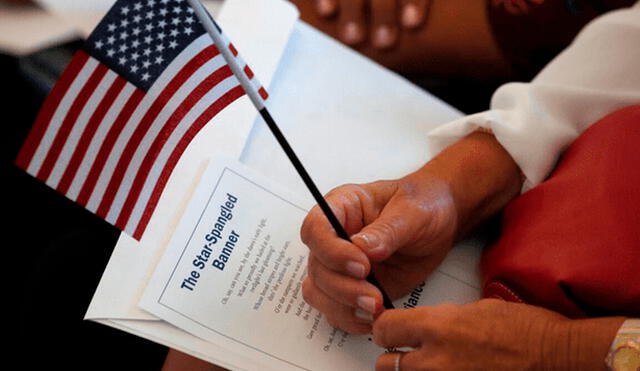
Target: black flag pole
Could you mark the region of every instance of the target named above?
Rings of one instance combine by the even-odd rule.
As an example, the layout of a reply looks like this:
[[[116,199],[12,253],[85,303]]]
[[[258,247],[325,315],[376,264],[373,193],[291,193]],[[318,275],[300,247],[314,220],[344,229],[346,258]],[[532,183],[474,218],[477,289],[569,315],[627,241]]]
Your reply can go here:
[[[188,0],[204,28],[209,34],[220,52],[238,80],[239,80],[245,91],[294,167],[335,231],[338,236],[343,239],[351,242],[350,238],[302,164],[269,112],[258,90],[246,75],[233,54],[223,36],[220,28],[209,14],[199,0]],[[390,299],[380,285],[375,277],[371,272],[366,279],[370,283],[379,288],[383,296],[383,304],[386,309],[393,309],[394,307]]]
[[[268,111],[265,107],[259,111],[262,117],[269,128],[282,148],[307,187],[313,196],[315,200],[334,229],[339,237],[352,243],[350,238],[326,201],[320,192],[291,147]],[[382,288],[372,272],[366,278],[368,282],[379,288],[383,296],[383,304],[386,309],[393,309],[394,307],[391,300]]]

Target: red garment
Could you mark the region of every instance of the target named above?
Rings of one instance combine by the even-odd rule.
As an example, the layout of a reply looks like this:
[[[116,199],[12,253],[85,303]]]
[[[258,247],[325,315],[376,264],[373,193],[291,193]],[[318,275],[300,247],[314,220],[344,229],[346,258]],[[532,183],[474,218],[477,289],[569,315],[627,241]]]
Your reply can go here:
[[[498,241],[487,249],[483,255],[482,266],[485,297],[497,297],[512,301],[522,301],[548,308],[574,318],[605,315],[640,316],[640,105],[634,105],[611,113],[587,129],[566,151],[549,179],[511,202],[504,211],[502,232]]]

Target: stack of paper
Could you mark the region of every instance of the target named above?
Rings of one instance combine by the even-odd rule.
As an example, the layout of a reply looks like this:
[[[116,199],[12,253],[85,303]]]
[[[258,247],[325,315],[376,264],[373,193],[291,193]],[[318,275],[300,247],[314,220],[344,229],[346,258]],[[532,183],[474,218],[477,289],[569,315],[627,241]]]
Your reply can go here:
[[[298,238],[300,224],[313,202],[288,161],[245,97],[214,118],[190,145],[172,175],[143,239],[138,242],[122,234],[85,318],[110,325],[232,369],[258,370],[339,369],[351,370],[370,369],[379,350],[367,336],[350,336],[329,327],[320,314],[301,300],[300,283],[305,274],[307,250]],[[217,20],[270,91],[269,107],[280,126],[323,193],[344,182],[364,182],[399,176],[420,166],[431,156],[425,142],[426,133],[435,126],[460,116],[458,112],[416,87],[297,21],[297,13],[290,4],[277,0],[252,1],[238,0],[227,3]],[[427,283],[396,303],[400,306],[426,305],[442,302],[467,302],[479,298],[477,263],[481,241],[469,241],[457,247]]]

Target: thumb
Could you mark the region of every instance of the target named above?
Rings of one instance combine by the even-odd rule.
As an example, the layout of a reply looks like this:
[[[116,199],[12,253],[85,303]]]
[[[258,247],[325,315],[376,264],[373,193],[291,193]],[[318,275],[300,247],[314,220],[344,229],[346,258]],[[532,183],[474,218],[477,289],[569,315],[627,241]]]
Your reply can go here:
[[[425,224],[425,217],[424,210],[421,210],[408,202],[397,201],[395,202],[391,201],[385,207],[374,221],[366,226],[359,232],[351,237],[353,243],[362,249],[369,258],[374,261],[381,261],[386,259],[399,249],[416,240]]]

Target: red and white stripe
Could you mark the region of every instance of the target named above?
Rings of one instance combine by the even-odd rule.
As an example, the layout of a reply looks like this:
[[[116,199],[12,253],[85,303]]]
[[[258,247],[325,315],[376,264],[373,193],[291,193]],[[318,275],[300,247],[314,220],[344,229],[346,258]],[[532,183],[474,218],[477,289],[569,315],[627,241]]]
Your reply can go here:
[[[191,140],[218,112],[244,94],[239,83],[207,35],[203,35],[186,48],[167,68],[148,92],[140,90],[85,53],[79,51],[45,102],[31,132],[18,157],[16,163],[33,175],[137,239],[141,237],[172,171]],[[247,66],[244,72],[258,84]]]

